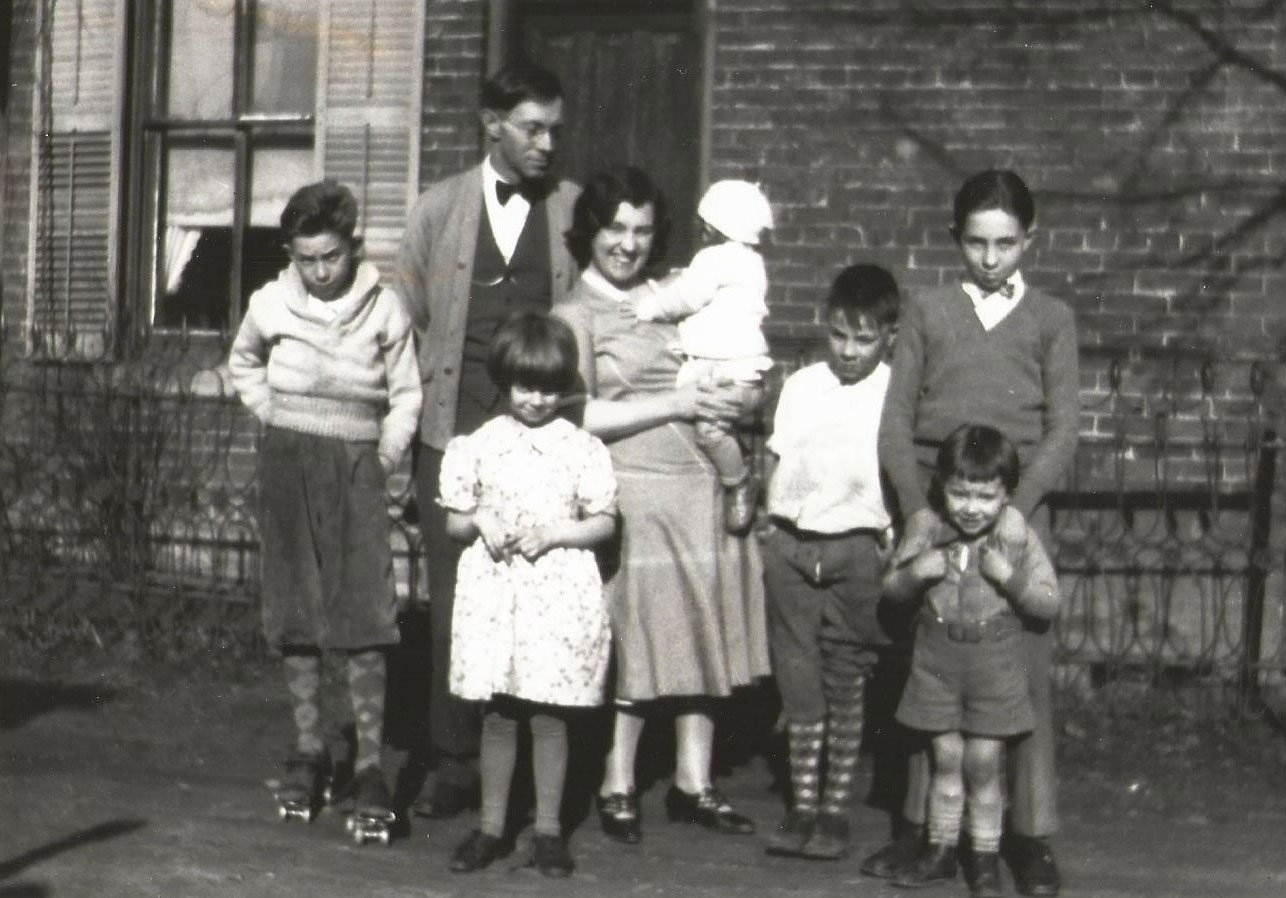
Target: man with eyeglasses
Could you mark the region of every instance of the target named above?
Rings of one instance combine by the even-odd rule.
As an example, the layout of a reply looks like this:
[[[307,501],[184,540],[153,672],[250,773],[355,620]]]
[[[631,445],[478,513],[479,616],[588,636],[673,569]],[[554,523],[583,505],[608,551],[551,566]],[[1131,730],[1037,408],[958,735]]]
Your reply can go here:
[[[451,436],[471,432],[500,409],[501,397],[486,372],[486,346],[499,323],[516,310],[546,310],[569,291],[579,273],[564,243],[579,186],[550,176],[563,119],[563,89],[555,74],[534,65],[517,65],[500,70],[482,86],[479,114],[489,149],[480,164],[429,186],[412,208],[401,248],[398,289],[414,321],[423,390],[423,403],[414,463],[416,499],[426,556],[429,605],[430,674],[428,740],[438,763],[433,792],[415,803],[414,812],[429,817],[451,817],[477,802],[477,757],[480,720],[474,708],[450,695],[448,684],[451,621],[460,546],[445,534],[445,513],[436,501],[442,453]],[[404,629],[424,629],[414,613],[404,621]],[[404,651],[414,651],[415,634],[403,633]]]

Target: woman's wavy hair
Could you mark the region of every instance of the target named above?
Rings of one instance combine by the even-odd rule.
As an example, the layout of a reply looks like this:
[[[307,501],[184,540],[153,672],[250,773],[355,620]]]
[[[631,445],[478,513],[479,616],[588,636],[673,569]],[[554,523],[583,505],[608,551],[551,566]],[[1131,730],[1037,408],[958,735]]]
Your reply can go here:
[[[612,222],[622,202],[637,207],[652,204],[654,212],[654,236],[647,268],[657,265],[665,258],[670,225],[668,210],[664,195],[652,179],[641,169],[631,166],[616,166],[595,172],[587,181],[574,207],[571,227],[565,235],[569,251],[583,270],[591,261],[591,243],[601,229]]]

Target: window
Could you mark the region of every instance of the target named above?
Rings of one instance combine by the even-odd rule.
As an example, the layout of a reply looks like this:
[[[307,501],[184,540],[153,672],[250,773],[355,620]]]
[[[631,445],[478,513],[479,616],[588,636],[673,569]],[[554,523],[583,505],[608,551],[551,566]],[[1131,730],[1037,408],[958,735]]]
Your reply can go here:
[[[155,222],[155,230],[140,242],[140,270],[146,273],[147,318],[155,329],[225,330],[234,325],[249,294],[274,276],[286,262],[276,224],[287,197],[299,186],[312,180],[319,22],[315,0],[182,0],[156,5],[154,19],[143,33],[151,42],[158,71],[150,74],[151,95],[143,99],[143,219]]]
[[[389,276],[409,206],[417,192],[425,0],[36,0],[39,27],[37,106],[33,121],[33,172],[26,328],[32,350],[58,357],[96,357],[124,346],[122,338],[179,330],[220,333],[235,329],[248,296],[286,263],[276,222],[287,198],[298,186],[326,175],[347,184],[358,198],[367,257]]]

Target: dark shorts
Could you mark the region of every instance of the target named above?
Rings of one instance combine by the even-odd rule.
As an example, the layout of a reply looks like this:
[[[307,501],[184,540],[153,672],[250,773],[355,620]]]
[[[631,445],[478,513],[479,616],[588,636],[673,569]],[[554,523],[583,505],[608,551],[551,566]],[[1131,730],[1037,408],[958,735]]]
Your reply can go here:
[[[827,710],[827,693],[868,675],[878,658],[878,650],[890,643],[877,618],[883,565],[879,552],[878,535],[873,531],[856,531],[835,536],[805,533],[779,524],[764,540],[763,555],[769,642],[774,674],[782,700],[784,716],[793,723],[808,723],[823,719]]]
[[[977,634],[964,633],[923,613],[916,630],[910,675],[896,713],[896,719],[904,725],[927,732],[958,731],[977,736],[1006,737],[1026,733],[1034,727],[1034,716],[1020,650],[1021,624],[1016,616],[1008,615],[994,631]]]
[[[397,643],[397,602],[393,579],[385,477],[374,443],[355,443],[270,427],[265,431],[260,450],[261,505],[262,599],[264,634],[271,645],[350,649]]]

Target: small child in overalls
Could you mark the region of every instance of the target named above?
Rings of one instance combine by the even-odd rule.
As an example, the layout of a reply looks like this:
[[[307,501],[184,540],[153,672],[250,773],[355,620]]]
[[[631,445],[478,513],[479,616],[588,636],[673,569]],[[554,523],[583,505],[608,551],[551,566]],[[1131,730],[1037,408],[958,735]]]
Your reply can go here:
[[[1060,595],[1053,566],[1033,526],[1015,518],[1000,519],[1020,478],[1016,447],[994,427],[966,424],[950,434],[939,448],[931,498],[941,519],[927,549],[894,565],[884,579],[885,595],[892,601],[923,603],[917,622],[910,675],[895,716],[898,721],[931,737],[932,763],[928,819],[928,841],[916,859],[893,875],[895,885],[918,886],[955,877],[957,845],[965,805],[973,854],[969,887],[976,898],[1001,895],[998,855],[1003,813],[1001,766],[1005,739],[1031,731],[1035,721],[1019,640],[1023,625],[1019,615],[1051,620],[1059,609]]]

